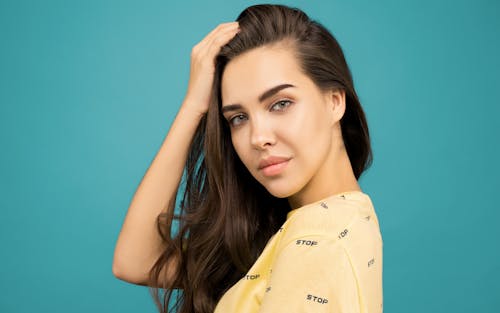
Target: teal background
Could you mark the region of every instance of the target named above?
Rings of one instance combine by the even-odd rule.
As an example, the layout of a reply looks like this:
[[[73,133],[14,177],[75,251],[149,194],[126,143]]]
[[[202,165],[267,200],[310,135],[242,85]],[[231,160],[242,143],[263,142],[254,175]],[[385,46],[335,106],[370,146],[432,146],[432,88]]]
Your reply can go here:
[[[156,312],[146,287],[129,284],[114,278],[111,269],[114,246],[132,196],[160,146],[184,96],[188,82],[190,49],[218,24],[232,20],[253,1],[153,1],[0,1],[0,134],[1,138],[0,237],[0,312]],[[363,190],[371,196],[379,218],[384,245],[384,312],[497,312],[500,305],[500,238],[498,192],[499,163],[499,107],[500,3],[496,1],[296,1],[274,2],[297,6],[330,29],[342,45],[369,122],[375,162],[360,180]]]

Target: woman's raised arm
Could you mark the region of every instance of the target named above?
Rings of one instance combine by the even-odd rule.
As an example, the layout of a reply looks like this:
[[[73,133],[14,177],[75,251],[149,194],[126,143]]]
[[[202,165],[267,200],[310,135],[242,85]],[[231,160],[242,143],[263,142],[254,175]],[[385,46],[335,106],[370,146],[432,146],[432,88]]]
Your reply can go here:
[[[115,247],[112,268],[114,276],[128,282],[141,285],[147,285],[149,271],[164,249],[161,238],[156,229],[156,218],[173,198],[180,182],[191,142],[201,119],[208,109],[210,94],[213,82],[214,64],[214,59],[221,47],[229,41],[238,31],[238,25],[235,21],[219,25],[192,49],[190,75],[187,93],[164,141],[137,189],[129,207]],[[174,273],[177,262],[166,267],[169,273]]]

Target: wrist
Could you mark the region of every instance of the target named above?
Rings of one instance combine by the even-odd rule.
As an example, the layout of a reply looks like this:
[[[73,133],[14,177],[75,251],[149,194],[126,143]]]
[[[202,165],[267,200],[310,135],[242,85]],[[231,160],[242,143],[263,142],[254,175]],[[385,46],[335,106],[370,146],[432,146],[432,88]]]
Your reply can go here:
[[[180,110],[189,114],[190,115],[194,115],[199,118],[201,119],[206,113],[198,109],[195,104],[187,100],[185,100],[182,104]]]

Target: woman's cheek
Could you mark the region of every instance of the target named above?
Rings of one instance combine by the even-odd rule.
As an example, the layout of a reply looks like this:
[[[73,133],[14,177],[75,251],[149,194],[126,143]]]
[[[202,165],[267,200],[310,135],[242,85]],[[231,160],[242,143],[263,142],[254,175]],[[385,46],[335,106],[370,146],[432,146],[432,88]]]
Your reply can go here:
[[[248,150],[249,151],[248,147],[245,147],[245,144],[240,134],[236,135],[233,135],[232,138],[233,147],[236,153],[244,165],[248,168],[248,164],[249,160],[246,160],[249,154]]]

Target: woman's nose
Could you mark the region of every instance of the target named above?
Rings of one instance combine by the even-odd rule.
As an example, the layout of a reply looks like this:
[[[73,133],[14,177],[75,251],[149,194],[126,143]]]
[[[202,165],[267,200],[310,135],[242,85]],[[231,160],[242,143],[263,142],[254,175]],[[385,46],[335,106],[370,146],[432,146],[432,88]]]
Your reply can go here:
[[[258,119],[254,117],[251,122],[251,131],[250,138],[252,147],[259,150],[265,149],[269,145],[274,145],[275,139],[273,131],[270,122],[263,119]]]

